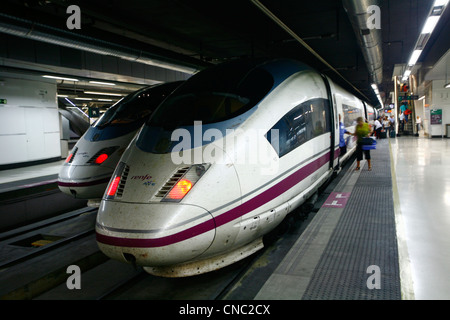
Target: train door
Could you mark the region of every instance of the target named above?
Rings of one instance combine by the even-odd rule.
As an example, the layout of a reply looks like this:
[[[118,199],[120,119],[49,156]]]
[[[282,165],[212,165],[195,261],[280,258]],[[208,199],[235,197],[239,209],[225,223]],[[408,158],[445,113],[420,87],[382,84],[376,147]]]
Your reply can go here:
[[[331,89],[330,81],[325,75],[321,74],[323,80],[327,91],[329,110],[328,115],[330,118],[329,120],[331,125],[330,142],[330,159],[329,164],[330,168],[335,168],[335,151],[337,147],[338,149],[339,143],[339,131],[338,124],[339,126],[337,115],[337,106],[335,98]]]

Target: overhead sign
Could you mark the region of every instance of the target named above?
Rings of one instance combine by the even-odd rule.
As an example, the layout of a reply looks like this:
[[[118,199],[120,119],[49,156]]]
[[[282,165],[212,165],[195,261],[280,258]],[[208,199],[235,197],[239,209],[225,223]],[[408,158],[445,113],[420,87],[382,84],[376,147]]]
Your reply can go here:
[[[7,104],[7,99],[0,99],[0,104]]]
[[[403,101],[418,100],[419,98],[419,96],[417,95],[412,95],[408,96],[404,95],[406,96],[399,96],[399,101]]]
[[[95,107],[89,107],[88,109],[88,113],[89,117],[93,117],[95,118],[100,116],[100,112],[99,108]]]

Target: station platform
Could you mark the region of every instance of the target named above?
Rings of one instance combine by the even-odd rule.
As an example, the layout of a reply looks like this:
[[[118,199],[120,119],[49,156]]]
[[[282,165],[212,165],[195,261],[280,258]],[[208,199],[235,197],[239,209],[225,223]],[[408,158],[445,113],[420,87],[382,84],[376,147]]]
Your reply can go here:
[[[60,161],[0,171],[0,232],[6,231],[12,228],[18,227],[40,220],[38,219],[47,218],[72,210],[80,208],[86,205],[86,200],[75,199],[62,193],[58,187],[57,181],[59,172],[64,160]]]
[[[56,183],[61,166],[65,162],[62,160],[49,163],[18,168],[0,171],[0,191],[2,193],[31,187],[39,185]]]
[[[445,139],[429,139],[413,137],[378,140],[377,149],[371,151],[373,169],[369,172],[365,159],[361,163],[361,170],[355,171],[355,161],[329,195],[308,226],[265,282],[255,296],[257,300],[377,300],[450,299],[450,281],[448,275],[450,268],[450,243],[447,236],[450,224],[447,214],[450,210],[450,163],[443,159],[450,159],[450,142]]]

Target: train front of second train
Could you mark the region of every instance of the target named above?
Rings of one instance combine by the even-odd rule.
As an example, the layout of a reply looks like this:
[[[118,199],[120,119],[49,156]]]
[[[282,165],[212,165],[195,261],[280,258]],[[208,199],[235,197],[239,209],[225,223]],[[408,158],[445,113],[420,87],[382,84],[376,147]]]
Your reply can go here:
[[[109,108],[99,120],[86,131],[73,148],[59,172],[58,183],[59,188],[62,192],[79,199],[101,199],[113,172],[125,149],[138,131],[156,108],[175,88],[183,82],[173,82],[143,88],[130,94]]]
[[[304,177],[311,176],[316,180],[329,171],[330,153],[330,131],[317,133],[316,140],[301,146],[280,161],[276,149],[268,137],[268,132],[286,112],[298,104],[313,98],[314,103],[326,101],[327,93],[322,77],[303,64],[288,60],[276,60],[263,63],[244,61],[221,65],[200,72],[192,77],[170,95],[158,108],[125,152],[111,179],[100,206],[96,226],[97,242],[102,252],[114,259],[143,266],[147,272],[158,275],[175,277],[195,275],[217,269],[242,259],[262,248],[262,236],[281,222],[289,210],[288,199],[295,199],[301,191],[311,187],[312,180]],[[304,109],[305,118],[315,116],[325,118],[324,103],[314,108],[308,104]],[[283,140],[285,144],[299,145],[293,129],[289,136],[291,141]],[[312,157],[308,154],[321,147]],[[243,162],[238,161],[240,156],[245,156]],[[298,132],[307,130],[296,128]]]

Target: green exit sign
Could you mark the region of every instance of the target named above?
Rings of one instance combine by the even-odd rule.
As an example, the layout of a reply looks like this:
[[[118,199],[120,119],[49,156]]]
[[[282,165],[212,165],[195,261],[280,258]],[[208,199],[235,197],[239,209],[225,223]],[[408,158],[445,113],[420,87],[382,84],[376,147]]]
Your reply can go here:
[[[7,99],[0,99],[0,104],[7,104]]]

